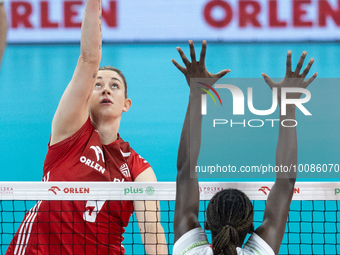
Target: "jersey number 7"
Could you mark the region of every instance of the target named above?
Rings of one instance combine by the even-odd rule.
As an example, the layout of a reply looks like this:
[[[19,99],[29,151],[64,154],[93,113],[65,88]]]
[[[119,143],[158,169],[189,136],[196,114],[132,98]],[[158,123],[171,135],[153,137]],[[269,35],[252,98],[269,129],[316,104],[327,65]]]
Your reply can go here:
[[[85,213],[84,211],[83,218],[84,220],[90,222],[95,222],[98,214],[106,201],[87,201],[85,208]]]

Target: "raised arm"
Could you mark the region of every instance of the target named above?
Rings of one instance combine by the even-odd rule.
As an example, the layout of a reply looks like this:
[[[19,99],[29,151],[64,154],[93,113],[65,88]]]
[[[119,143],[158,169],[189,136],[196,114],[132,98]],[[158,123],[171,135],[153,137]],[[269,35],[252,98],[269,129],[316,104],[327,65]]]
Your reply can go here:
[[[74,134],[86,121],[89,115],[88,102],[90,96],[94,88],[101,58],[102,50],[102,25],[101,21],[102,9],[101,0],[87,0],[81,28],[81,53],[73,76],[64,93],[60,101],[52,122],[52,131],[50,145],[54,144]]]
[[[1,64],[4,51],[5,51],[7,34],[7,26],[6,15],[3,2],[4,1],[0,0],[0,67],[1,69]]]
[[[201,141],[201,124],[202,120],[201,109],[201,96],[204,92],[197,88],[200,84],[190,84],[190,78],[210,78],[211,82],[207,85],[212,85],[231,70],[224,70],[215,75],[208,72],[205,66],[206,45],[206,41],[203,41],[200,59],[198,62],[196,61],[194,45],[192,41],[189,41],[190,48],[191,62],[187,59],[182,50],[178,47],[177,49],[181,56],[186,68],[182,67],[175,60],[171,60],[174,64],[185,76],[190,88],[189,103],[186,114],[182,131],[178,153],[177,168],[176,191],[176,198],[174,222],[174,226],[175,242],[184,234],[192,229],[200,226],[198,221],[199,199],[199,189],[197,175],[195,171],[200,149]]]
[[[269,194],[264,214],[263,223],[255,232],[264,240],[269,244],[276,254],[278,254],[285,230],[287,219],[292,198],[294,191],[294,187],[297,175],[294,166],[297,166],[297,139],[296,128],[292,120],[290,124],[287,120],[286,125],[290,125],[295,127],[285,127],[279,124],[279,134],[276,153],[276,166],[281,169],[285,168],[291,171],[281,171],[277,172],[275,182]],[[287,55],[287,63],[286,76],[281,82],[277,83],[273,82],[266,74],[262,74],[271,89],[278,88],[278,100],[280,108],[280,123],[286,119],[295,120],[295,105],[287,105],[286,115],[281,115],[281,88],[305,88],[317,77],[317,72],[309,79],[304,81],[315,59],[310,60],[306,68],[300,76],[300,72],[307,52],[303,52],[296,69],[293,73],[291,63],[291,52],[289,51]],[[299,99],[302,93],[289,93],[286,98],[293,99]]]

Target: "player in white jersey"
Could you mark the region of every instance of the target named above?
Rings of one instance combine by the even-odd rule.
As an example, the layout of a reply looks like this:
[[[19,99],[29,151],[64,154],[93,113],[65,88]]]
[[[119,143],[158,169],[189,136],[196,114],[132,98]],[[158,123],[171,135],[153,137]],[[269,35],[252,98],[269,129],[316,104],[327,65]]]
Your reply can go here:
[[[181,49],[177,48],[185,65],[185,68],[179,65],[176,61],[172,60],[174,64],[185,76],[190,87],[189,103],[183,127],[178,154],[177,169],[177,186],[174,225],[175,242],[173,250],[173,255],[186,254],[202,254],[206,255],[215,254],[255,254],[278,254],[285,230],[286,223],[293,194],[296,177],[296,172],[277,172],[275,182],[268,197],[264,214],[263,222],[255,231],[253,221],[254,211],[253,206],[248,197],[241,191],[234,189],[228,189],[216,193],[209,203],[206,214],[205,228],[212,232],[212,246],[207,240],[205,233],[202,229],[198,220],[199,202],[199,191],[197,175],[195,171],[201,143],[201,124],[202,120],[201,109],[201,95],[205,92],[201,89],[197,88],[198,84],[190,86],[190,78],[210,78],[211,82],[207,86],[212,86],[217,80],[230,71],[226,69],[215,75],[208,72],[205,66],[206,42],[203,42],[200,60],[196,61],[195,52],[193,42],[189,40],[191,63],[186,57]],[[270,89],[277,88],[278,92],[278,101],[281,109],[281,88],[288,87],[305,88],[316,78],[317,72],[309,80],[304,80],[315,60],[311,59],[301,75],[300,72],[307,53],[303,52],[296,69],[292,73],[291,62],[291,53],[289,50],[287,56],[286,76],[280,83],[274,83],[266,74],[262,74]],[[286,127],[279,125],[279,135],[276,153],[276,166],[289,166],[297,164],[297,144],[296,127]],[[291,119],[294,125],[295,117],[295,104],[287,104],[286,109],[286,115],[280,115],[280,124],[283,119]],[[301,93],[288,93],[287,98],[296,100],[301,97]],[[242,249],[247,233],[252,234]]]
[[[0,69],[1,67],[1,63],[2,59],[6,44],[7,30],[6,13],[5,14],[4,3],[3,5],[4,0],[0,0]]]

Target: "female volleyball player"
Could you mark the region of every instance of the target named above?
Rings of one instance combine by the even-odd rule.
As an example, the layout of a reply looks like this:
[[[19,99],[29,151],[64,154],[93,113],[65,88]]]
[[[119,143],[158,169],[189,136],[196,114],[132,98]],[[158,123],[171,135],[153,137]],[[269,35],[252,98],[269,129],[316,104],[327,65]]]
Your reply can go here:
[[[81,53],[74,74],[61,99],[53,119],[52,128],[48,151],[45,161],[43,172],[43,181],[105,181],[114,182],[133,181],[137,182],[156,181],[155,175],[149,164],[130,147],[128,143],[123,141],[118,134],[122,113],[128,111],[131,105],[131,100],[127,98],[126,81],[120,70],[110,67],[99,68],[102,50],[101,0],[87,0],[81,30]],[[124,248],[122,244],[124,230],[134,209],[135,210],[147,254],[167,254],[167,247],[163,229],[159,222],[159,215],[156,202],[130,201],[40,201],[26,215],[8,249],[7,254],[124,254]],[[149,209],[146,214],[144,208]]]
[[[243,192],[233,189],[224,190],[219,192],[211,199],[207,208],[205,227],[212,232],[212,246],[208,243],[206,235],[202,229],[198,220],[199,200],[199,190],[197,176],[195,169],[200,149],[201,129],[201,98],[202,90],[196,88],[196,84],[190,87],[189,105],[187,111],[182,132],[178,154],[177,172],[177,187],[174,226],[175,242],[173,250],[173,255],[185,254],[278,254],[284,234],[286,222],[293,193],[296,176],[296,172],[278,172],[273,186],[268,197],[262,225],[254,231],[253,218],[254,213],[253,206],[248,197]],[[210,86],[229,71],[225,70],[216,75],[210,74],[205,67],[206,41],[203,42],[200,60],[196,62],[193,42],[189,41],[190,47],[191,63],[179,47],[178,49],[186,68],[179,65],[176,61],[172,60],[175,65],[185,76],[189,84],[190,78],[214,78]],[[278,96],[282,87],[296,87],[305,88],[317,77],[316,72],[308,81],[304,80],[310,69],[314,60],[312,58],[301,75],[299,74],[307,52],[303,52],[294,73],[291,69],[291,52],[287,53],[287,66],[285,78],[279,83],[274,83],[267,75],[262,74],[270,88],[278,88]],[[297,140],[295,127],[284,127],[280,125],[276,156],[276,166],[289,166],[297,164]],[[295,120],[295,105],[287,105],[287,116],[280,115],[280,120],[285,119]],[[291,93],[289,98],[299,99],[301,94],[297,93]],[[247,233],[252,234],[242,249],[241,249]],[[281,106],[280,96],[278,97],[279,105]]]

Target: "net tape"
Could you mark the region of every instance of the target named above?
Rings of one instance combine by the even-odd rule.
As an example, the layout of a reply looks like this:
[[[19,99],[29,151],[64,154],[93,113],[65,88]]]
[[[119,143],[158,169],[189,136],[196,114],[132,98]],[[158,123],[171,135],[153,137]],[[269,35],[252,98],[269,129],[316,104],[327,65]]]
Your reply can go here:
[[[1,235],[0,254],[5,254],[8,246],[22,221],[24,214],[39,200],[112,200],[161,200],[161,222],[166,236],[169,254],[173,246],[173,221],[175,204],[176,186],[175,182],[139,183],[127,182],[123,183],[95,182],[0,182],[0,216],[1,220],[0,229]],[[340,254],[340,204],[339,200],[340,190],[340,183],[334,182],[297,182],[292,203],[286,228],[286,232],[280,250],[280,254]],[[266,200],[274,182],[200,182],[200,206],[199,219],[202,225],[205,218],[205,210],[210,199],[215,193],[223,189],[236,188],[246,193],[253,202],[255,211],[254,220],[255,228],[262,223]],[[123,243],[126,249],[126,254],[146,254],[141,239],[135,215],[132,216],[124,234],[125,239]]]
[[[7,182],[0,182],[0,200],[161,200],[175,200],[176,192],[176,182],[125,182],[121,183],[103,182]],[[210,200],[213,195],[219,191],[224,189],[233,188],[241,190],[248,196],[250,200],[266,200],[269,193],[274,183],[272,182],[199,182],[200,194],[200,200]],[[340,200],[340,182],[296,182],[293,200]]]

